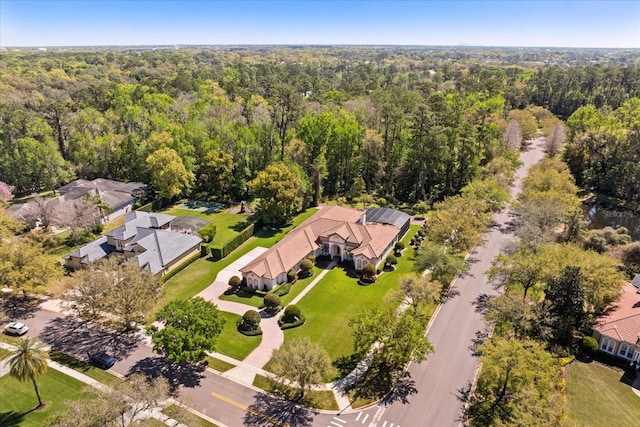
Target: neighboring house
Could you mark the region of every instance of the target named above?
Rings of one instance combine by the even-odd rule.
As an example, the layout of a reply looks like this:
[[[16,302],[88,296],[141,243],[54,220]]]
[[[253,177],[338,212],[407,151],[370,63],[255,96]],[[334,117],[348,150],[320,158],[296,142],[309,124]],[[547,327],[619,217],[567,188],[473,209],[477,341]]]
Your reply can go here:
[[[68,208],[68,204],[81,199],[87,195],[96,196],[109,208],[109,212],[103,212],[100,219],[96,213],[96,220],[106,223],[122,216],[132,211],[135,203],[142,197],[148,186],[144,183],[136,182],[126,183],[100,178],[90,181],[81,179],[73,181],[57,190],[61,196],[46,199],[46,204],[53,209],[64,211]],[[6,211],[16,219],[28,222],[33,210],[32,202],[11,205]]]
[[[365,264],[370,263],[378,267],[384,260],[395,244],[409,229],[410,216],[395,209],[379,208],[364,211],[338,206],[327,206],[290,232],[280,241],[241,269],[240,270],[249,287],[257,289],[272,289],[275,285],[287,281],[287,272],[291,270],[297,271],[301,261],[311,254],[318,256],[324,255],[334,257],[339,257],[341,261],[352,261],[356,270],[361,270]]]
[[[628,361],[640,369],[640,275],[631,283],[625,283],[622,296],[618,302],[608,307],[604,314],[600,316],[593,328],[593,336],[598,341],[600,351]]]
[[[59,199],[61,203],[81,198],[88,194],[99,197],[110,208],[110,212],[105,212],[104,222],[108,222],[132,211],[135,203],[143,194],[148,185],[138,182],[130,182],[126,183],[100,178],[90,181],[81,179],[73,181],[57,190],[60,194]]]
[[[192,256],[199,253],[202,239],[193,235],[171,231],[171,222],[175,217],[163,214],[134,211],[125,215],[125,224],[111,231],[104,236],[63,257],[68,268],[73,270],[77,270],[98,259],[115,254],[119,254],[136,260],[141,267],[148,269],[153,275],[164,275]]]

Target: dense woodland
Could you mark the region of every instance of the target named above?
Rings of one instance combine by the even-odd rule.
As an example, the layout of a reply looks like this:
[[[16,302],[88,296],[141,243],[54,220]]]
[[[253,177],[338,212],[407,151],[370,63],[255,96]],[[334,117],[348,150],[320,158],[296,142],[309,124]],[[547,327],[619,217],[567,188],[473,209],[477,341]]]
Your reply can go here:
[[[152,183],[160,196],[169,199],[185,195],[223,200],[249,200],[256,196],[249,183],[271,164],[281,160],[301,180],[304,205],[345,196],[348,200],[365,192],[385,203],[437,202],[460,192],[492,159],[507,154],[506,146],[535,136],[535,130],[556,117],[569,120],[568,161],[578,183],[609,194],[638,202],[638,137],[640,82],[639,54],[634,51],[585,51],[370,48],[262,48],[212,49],[0,51],[0,181],[8,183],[18,195],[55,188],[75,178],[105,178]]]

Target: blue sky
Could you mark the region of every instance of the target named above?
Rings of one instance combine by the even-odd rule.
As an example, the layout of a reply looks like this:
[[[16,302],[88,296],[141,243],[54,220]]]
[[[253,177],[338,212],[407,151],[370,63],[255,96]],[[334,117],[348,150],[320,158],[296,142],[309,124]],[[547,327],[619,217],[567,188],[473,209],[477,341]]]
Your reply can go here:
[[[424,45],[520,46],[640,48],[640,0],[626,1],[391,1],[313,1],[309,0],[287,1],[247,0],[229,1],[124,1],[60,1],[0,0],[0,46],[87,46],[120,45],[229,44],[376,44]]]

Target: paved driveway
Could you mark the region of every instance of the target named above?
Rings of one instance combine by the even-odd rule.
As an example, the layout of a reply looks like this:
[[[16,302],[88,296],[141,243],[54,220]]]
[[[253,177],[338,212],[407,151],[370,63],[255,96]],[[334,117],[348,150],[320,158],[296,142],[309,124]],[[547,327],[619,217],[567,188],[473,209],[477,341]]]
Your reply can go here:
[[[229,279],[234,276],[243,277],[239,270],[245,266],[267,250],[267,248],[261,247],[257,247],[252,250],[222,270],[217,276],[215,280],[217,282],[221,282],[228,283]]]

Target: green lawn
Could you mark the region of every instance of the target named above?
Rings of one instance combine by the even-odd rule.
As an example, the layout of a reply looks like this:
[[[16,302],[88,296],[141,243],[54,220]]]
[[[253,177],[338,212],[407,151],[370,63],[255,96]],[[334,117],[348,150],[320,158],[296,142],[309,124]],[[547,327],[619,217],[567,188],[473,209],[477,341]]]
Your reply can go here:
[[[215,370],[219,372],[226,372],[236,366],[234,365],[226,362],[217,358],[210,356],[206,356],[205,359],[206,362],[208,367]]]
[[[174,208],[165,210],[160,212],[164,214],[176,216],[190,216],[200,218],[207,220],[216,226],[216,233],[213,244],[219,245],[223,245],[232,239],[242,230],[248,225],[249,215],[237,214],[223,212],[211,213],[208,214],[197,210]]]
[[[282,305],[286,306],[312,282],[323,269],[314,265],[313,275],[304,279],[298,280],[292,287],[289,293],[281,297]],[[221,295],[219,299],[224,300],[231,301],[249,305],[256,308],[260,307],[263,303],[263,296],[254,294],[244,293],[241,290],[238,294],[228,295]]]
[[[327,410],[338,410],[339,408],[332,391],[328,390],[324,390],[320,391],[307,391],[301,401],[297,402],[310,407]],[[291,387],[281,385],[267,377],[260,375],[256,375],[253,384],[254,386],[281,396],[285,398],[296,397],[299,392]]]
[[[63,365],[71,368],[94,379],[99,382],[108,385],[113,385],[123,380],[111,373],[96,367],[86,362],[77,359],[64,353],[57,351],[52,351],[49,356],[50,356],[51,360],[55,361]]]
[[[37,382],[43,402],[47,402],[47,407],[41,411],[32,411],[37,405],[37,400],[32,382],[19,382],[8,375],[0,377],[0,425],[5,426],[38,427],[48,425],[52,417],[66,409],[65,401],[69,400],[76,401],[84,400],[82,391],[87,385],[77,380],[50,368],[45,375],[38,378]]]
[[[273,230],[261,230],[256,236],[252,237],[228,256],[218,261],[213,261],[209,258],[201,258],[194,262],[171,278],[165,285],[163,289],[163,295],[157,305],[157,310],[174,299],[187,299],[193,297],[212,283],[219,272],[248,252],[258,246],[269,247],[276,243],[278,240],[283,238],[286,233],[315,213],[318,209],[309,209],[294,218],[292,225],[283,229]]]
[[[261,342],[262,336],[246,336],[237,331],[236,322],[242,316],[226,312],[220,312],[225,320],[225,324],[216,344],[216,351],[220,353],[238,360],[242,360],[256,348]]]
[[[588,363],[575,361],[565,368],[566,378],[566,391],[569,410],[569,417],[580,427],[614,425],[638,425],[640,418],[640,396],[635,395],[628,384],[622,383],[623,372],[609,368],[596,362]]]
[[[11,351],[8,350],[3,348],[0,348],[0,361],[4,360],[6,358],[11,354]]]
[[[306,319],[305,325],[285,331],[285,340],[307,336],[313,341],[325,348],[334,362],[341,357],[348,356],[353,353],[353,337],[348,325],[349,319],[364,308],[371,307],[381,304],[388,291],[399,287],[399,279],[402,275],[410,272],[413,264],[412,259],[412,249],[404,250],[404,255],[398,259],[396,271],[383,273],[374,284],[367,286],[358,285],[356,277],[351,277],[342,267],[337,267],[331,270],[298,304]],[[413,225],[403,240],[409,240],[419,227]]]
[[[190,412],[186,409],[174,404],[169,406],[161,411],[164,414],[174,419],[179,420],[184,424],[187,423],[191,427],[217,427],[216,425]]]

